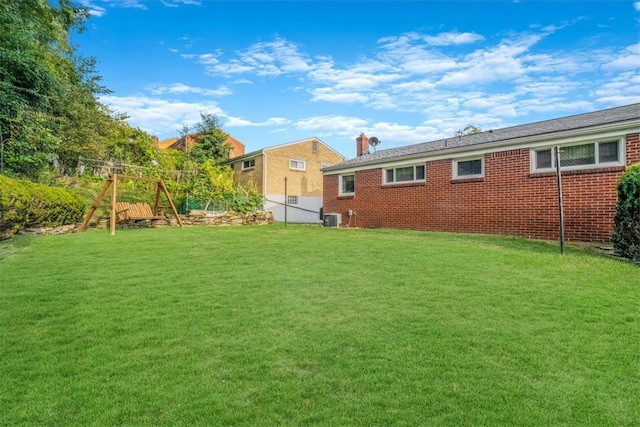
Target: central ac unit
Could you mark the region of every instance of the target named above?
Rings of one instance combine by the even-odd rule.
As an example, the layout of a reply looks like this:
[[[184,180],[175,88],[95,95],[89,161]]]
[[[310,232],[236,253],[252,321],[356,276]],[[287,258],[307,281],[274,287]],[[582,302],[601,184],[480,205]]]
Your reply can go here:
[[[326,227],[339,227],[341,223],[341,214],[337,213],[325,213],[323,219],[325,228]]]

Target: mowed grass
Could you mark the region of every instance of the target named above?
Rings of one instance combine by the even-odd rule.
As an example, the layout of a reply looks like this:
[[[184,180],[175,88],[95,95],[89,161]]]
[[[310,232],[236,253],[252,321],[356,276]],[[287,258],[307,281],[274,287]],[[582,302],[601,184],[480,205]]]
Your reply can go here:
[[[509,238],[382,230],[343,230],[278,224],[273,226],[118,230],[113,237],[104,229],[63,236],[21,237],[0,243],[0,425],[95,425],[398,426],[634,426],[640,421],[640,267],[572,247],[561,257],[557,245]]]

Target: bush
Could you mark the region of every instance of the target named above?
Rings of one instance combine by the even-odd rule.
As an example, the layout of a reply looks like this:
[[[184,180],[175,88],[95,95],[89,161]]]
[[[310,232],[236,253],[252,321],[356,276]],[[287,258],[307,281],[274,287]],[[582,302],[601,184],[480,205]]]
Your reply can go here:
[[[10,179],[0,174],[0,240],[5,239],[24,228],[38,226],[56,226],[76,223],[82,221],[84,214],[86,203],[80,196],[66,189],[51,187],[26,181]]]
[[[622,176],[617,186],[618,198],[614,220],[614,233],[612,239],[615,253],[620,256],[640,262],[640,162],[627,168],[626,172]]]

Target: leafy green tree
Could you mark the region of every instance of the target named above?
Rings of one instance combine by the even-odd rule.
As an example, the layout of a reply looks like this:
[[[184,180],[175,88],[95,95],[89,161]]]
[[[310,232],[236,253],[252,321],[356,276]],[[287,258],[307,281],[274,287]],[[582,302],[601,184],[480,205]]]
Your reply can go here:
[[[457,131],[455,135],[458,136],[462,136],[481,133],[482,131],[481,129],[475,126],[471,125],[467,125],[462,129]]]
[[[101,79],[94,70],[95,62],[92,58],[76,58],[76,68],[67,68],[68,81],[64,85],[52,110],[56,118],[56,122],[52,124],[65,141],[56,152],[62,169],[75,166],[80,157],[101,158],[108,156],[108,149],[107,145],[122,134],[121,127],[128,127],[124,121],[126,116],[117,114],[97,100],[96,94],[110,93],[107,89],[99,84]]]
[[[218,163],[228,159],[231,147],[227,143],[227,134],[221,130],[217,117],[211,114],[201,113],[201,122],[195,125],[195,130],[197,143],[189,150],[189,157],[197,163],[202,164],[206,161],[211,161]]]
[[[96,94],[106,92],[94,70],[95,59],[79,57],[70,41],[71,31],[81,32],[89,15],[87,9],[76,7],[71,0],[58,0],[54,3],[46,0],[1,0],[0,5],[0,99],[0,132],[4,140],[10,140],[6,147],[8,166],[12,173],[22,174],[26,171],[36,174],[50,164],[42,160],[56,158],[62,166],[75,163],[79,153],[90,151],[96,153],[104,142],[101,137],[103,128],[113,121],[109,111],[97,101]]]
[[[3,153],[4,168],[10,169],[15,173],[35,181],[40,180],[42,174],[54,159],[51,155],[60,144],[60,139],[46,124],[51,120],[46,114],[33,111],[22,111],[14,122],[15,132],[9,143],[5,143]]]

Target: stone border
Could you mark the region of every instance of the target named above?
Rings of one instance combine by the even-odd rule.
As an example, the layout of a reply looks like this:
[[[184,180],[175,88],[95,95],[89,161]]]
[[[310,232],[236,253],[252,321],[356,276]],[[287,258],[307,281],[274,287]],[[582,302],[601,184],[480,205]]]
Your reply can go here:
[[[192,211],[188,214],[179,215],[184,226],[222,226],[245,225],[263,225],[276,223],[272,211],[258,211],[246,213],[232,212],[214,212]],[[78,231],[81,223],[51,227],[30,227],[19,231],[15,234],[22,235],[56,235],[73,233]],[[142,228],[162,226],[177,226],[177,222],[174,217],[168,216],[166,220],[159,220],[152,224],[150,220],[130,221],[118,223],[117,228]],[[104,218],[99,220],[91,221],[88,228],[109,228],[109,220]]]

